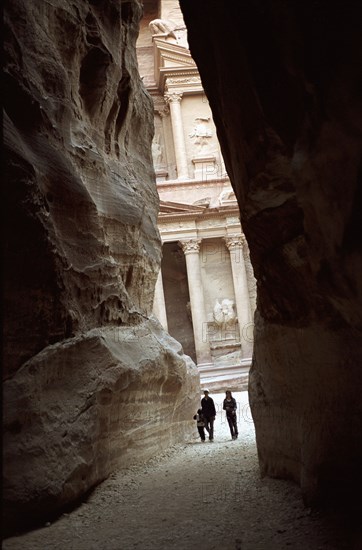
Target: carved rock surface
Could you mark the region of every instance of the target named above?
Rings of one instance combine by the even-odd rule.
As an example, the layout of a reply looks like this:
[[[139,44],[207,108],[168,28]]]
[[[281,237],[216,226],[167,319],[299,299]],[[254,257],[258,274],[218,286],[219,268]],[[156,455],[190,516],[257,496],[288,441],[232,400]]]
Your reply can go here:
[[[142,8],[138,1],[87,0],[40,2],[8,0],[5,7],[4,140],[6,149],[5,198],[6,218],[4,288],[5,303],[4,330],[5,487],[4,491],[6,522],[21,526],[25,518],[38,518],[75,499],[107,476],[114,467],[145,458],[194,429],[193,422],[186,424],[184,416],[194,410],[198,400],[197,372],[180,348],[149,318],[160,260],[161,245],[157,226],[158,199],[152,162],[153,110],[151,98],[146,94],[137,71],[135,45]]]
[[[7,63],[5,67],[5,141],[8,164],[6,183],[8,230],[6,242],[7,264],[5,292],[9,314],[6,329],[7,376],[12,374],[22,363],[45,346],[97,326],[132,322],[152,309],[153,291],[160,258],[160,242],[157,227],[158,198],[155,186],[150,144],[153,132],[151,99],[146,95],[137,71],[135,43],[141,8],[139,2],[94,2],[82,0],[70,4],[59,0],[51,4],[18,0],[8,2],[5,17]]]
[[[189,0],[181,0],[192,55],[198,65],[204,87],[211,105],[227,169],[240,205],[241,220],[248,242],[258,289],[254,356],[249,388],[262,474],[292,478],[299,482],[306,502],[335,501],[344,495],[351,496],[361,478],[362,388],[361,354],[362,303],[361,213],[362,209],[361,178],[362,116],[360,77],[362,50],[360,27],[361,4],[353,1],[332,3],[322,0],[311,2],[240,2],[210,0],[207,5]]]

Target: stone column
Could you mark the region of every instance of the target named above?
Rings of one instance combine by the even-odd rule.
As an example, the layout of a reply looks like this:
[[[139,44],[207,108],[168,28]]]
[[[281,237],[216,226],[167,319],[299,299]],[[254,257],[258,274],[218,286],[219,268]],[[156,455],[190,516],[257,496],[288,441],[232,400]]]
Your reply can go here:
[[[195,239],[179,242],[185,255],[189,290],[192,319],[197,363],[198,366],[207,365],[212,365],[210,350],[207,321],[205,313],[204,298],[199,257],[200,243],[202,241]]]
[[[224,239],[227,247],[230,253],[231,264],[236,306],[242,349],[243,358],[248,358],[252,356],[253,342],[253,328],[250,304],[250,300],[247,279],[247,275],[244,261],[243,248],[246,243],[245,234],[226,237]]]
[[[162,276],[161,268],[159,272],[155,288],[154,301],[153,308],[153,312],[165,330],[168,331],[167,315],[166,310],[164,295]]]
[[[165,99],[169,105],[170,108],[173,137],[175,152],[178,179],[188,179],[188,167],[187,156],[183,125],[181,107],[182,92],[165,92]]]

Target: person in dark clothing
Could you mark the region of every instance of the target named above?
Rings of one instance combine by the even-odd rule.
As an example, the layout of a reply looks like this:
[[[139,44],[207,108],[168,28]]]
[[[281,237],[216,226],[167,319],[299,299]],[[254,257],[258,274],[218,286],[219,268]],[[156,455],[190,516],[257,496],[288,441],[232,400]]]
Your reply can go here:
[[[226,412],[226,415],[230,430],[231,434],[233,440],[237,439],[238,435],[237,420],[236,414],[237,406],[235,398],[232,397],[231,391],[227,390],[226,393],[226,397],[223,402],[223,408]]]
[[[202,408],[198,409],[196,416],[195,414],[193,418],[193,419],[197,421],[197,426],[198,432],[200,436],[202,442],[205,442],[205,430],[204,432],[205,423],[204,418],[202,414]]]
[[[216,411],[213,399],[209,395],[209,390],[205,388],[204,392],[204,396],[201,401],[202,414],[204,418],[206,431],[209,433],[209,440],[213,442],[214,436],[214,422],[216,414]]]

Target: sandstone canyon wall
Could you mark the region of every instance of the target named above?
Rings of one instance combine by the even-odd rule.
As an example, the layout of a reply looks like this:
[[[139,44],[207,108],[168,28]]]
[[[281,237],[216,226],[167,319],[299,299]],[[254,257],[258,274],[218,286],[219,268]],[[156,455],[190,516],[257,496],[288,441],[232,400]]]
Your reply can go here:
[[[6,224],[4,286],[5,305],[4,326],[4,493],[6,525],[23,526],[26,519],[39,519],[74,500],[103,479],[115,468],[152,455],[194,430],[191,414],[199,399],[197,368],[151,315],[154,288],[160,263],[161,245],[157,228],[158,200],[151,154],[153,131],[153,105],[138,76],[135,45],[142,8],[139,1],[87,0],[40,2],[9,0],[5,7],[4,137],[6,158],[5,187]]]
[[[233,2],[179,0],[187,27],[191,52],[198,66],[213,113],[228,173],[238,198],[242,224],[249,244],[258,290],[258,302],[255,320],[255,346],[249,389],[262,474],[294,479],[300,484],[306,502],[337,501],[346,504],[361,481],[362,447],[361,443],[362,423],[361,314],[362,294],[361,233],[362,194],[361,189],[362,112],[361,95],[361,3],[352,1],[331,3],[325,0],[313,2],[284,2],[277,0]]]

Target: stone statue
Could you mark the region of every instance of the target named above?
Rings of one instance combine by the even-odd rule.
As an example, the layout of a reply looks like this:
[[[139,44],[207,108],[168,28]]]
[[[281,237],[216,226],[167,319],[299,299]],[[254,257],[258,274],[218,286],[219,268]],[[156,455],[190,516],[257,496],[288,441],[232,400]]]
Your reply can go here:
[[[174,31],[176,25],[171,21],[160,19],[154,19],[156,20],[152,20],[149,24],[149,28],[152,35],[156,35],[160,34],[168,36],[170,36],[176,39],[176,35]]]
[[[163,149],[161,144],[160,143],[160,135],[156,134],[152,143],[152,151],[153,163],[155,168],[159,168],[162,164],[163,160]]]
[[[192,315],[191,306],[190,302],[187,302],[186,304],[186,308],[187,316],[191,323],[192,325]]]
[[[228,326],[232,325],[236,323],[236,315],[234,309],[234,301],[227,299],[223,299],[221,303],[217,299],[214,307],[213,314],[214,320],[216,324],[224,329]]]
[[[160,35],[168,39],[173,39],[168,41],[177,43],[181,47],[188,49],[187,31],[185,25],[179,26],[170,20],[158,19],[154,19],[149,24],[149,28],[152,35]]]

